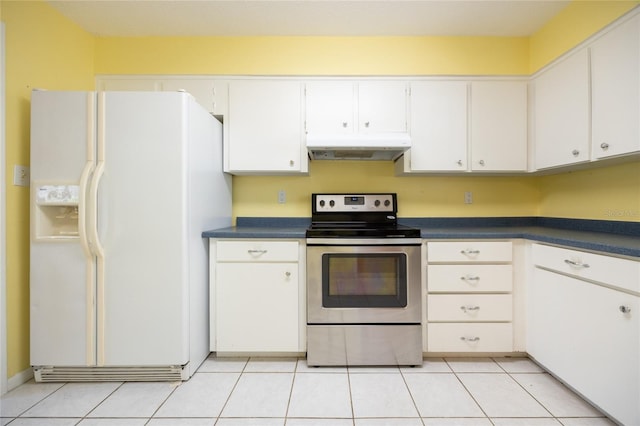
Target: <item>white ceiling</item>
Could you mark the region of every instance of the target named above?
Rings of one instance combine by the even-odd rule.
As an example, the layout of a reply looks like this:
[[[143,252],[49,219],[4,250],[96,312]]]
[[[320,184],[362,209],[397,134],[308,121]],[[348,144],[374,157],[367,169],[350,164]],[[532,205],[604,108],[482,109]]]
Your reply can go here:
[[[260,35],[305,36],[390,36],[397,35],[530,36],[568,4],[570,0],[48,0],[51,5],[92,34],[102,36],[254,36]]]

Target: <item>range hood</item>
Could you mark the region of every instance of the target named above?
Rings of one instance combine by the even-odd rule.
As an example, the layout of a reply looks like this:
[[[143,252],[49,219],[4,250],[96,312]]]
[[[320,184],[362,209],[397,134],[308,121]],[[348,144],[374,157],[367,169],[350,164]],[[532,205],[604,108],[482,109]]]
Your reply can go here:
[[[307,134],[307,149],[312,160],[375,160],[380,161],[397,159],[407,150],[411,147],[411,139],[407,133],[378,133],[372,134]]]

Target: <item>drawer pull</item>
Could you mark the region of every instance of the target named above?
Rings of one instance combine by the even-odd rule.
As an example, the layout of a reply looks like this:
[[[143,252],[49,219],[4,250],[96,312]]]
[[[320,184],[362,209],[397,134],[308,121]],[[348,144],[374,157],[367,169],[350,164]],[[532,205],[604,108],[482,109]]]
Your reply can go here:
[[[466,305],[468,306],[462,305],[464,306],[460,306],[460,309],[467,313],[467,311],[477,311],[481,308],[478,306]]]
[[[285,275],[287,279],[291,277],[291,272],[287,271],[286,273],[285,271]]]
[[[466,250],[461,250],[461,254],[466,255],[477,255],[481,252],[479,250],[465,249]]]
[[[577,268],[588,268],[591,266],[588,264],[586,264],[578,261],[578,262],[570,260],[571,259],[565,259],[564,262],[572,267]]]
[[[464,336],[460,337],[460,340],[468,342],[476,342],[480,340],[480,338],[476,336],[474,337],[467,337]]]
[[[464,276],[460,277],[461,280],[466,281],[479,281],[480,279],[480,277],[478,276],[472,276],[466,275],[468,276]]]
[[[267,250],[263,249],[261,250],[253,249],[249,249],[247,252],[251,255],[261,255],[267,253]]]
[[[629,313],[631,312],[631,308],[628,306],[620,305],[619,308],[620,312],[625,313],[623,314]]]

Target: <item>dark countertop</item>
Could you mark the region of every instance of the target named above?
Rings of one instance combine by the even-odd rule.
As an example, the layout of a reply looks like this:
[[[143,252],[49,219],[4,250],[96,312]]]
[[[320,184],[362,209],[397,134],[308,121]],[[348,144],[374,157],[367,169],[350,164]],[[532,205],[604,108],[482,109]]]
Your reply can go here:
[[[640,222],[598,221],[594,220],[525,217],[520,218],[413,218],[399,219],[400,223],[421,229],[421,237],[428,240],[445,239],[525,239],[582,249],[640,258]],[[237,226],[206,231],[201,235],[206,238],[233,238],[304,239],[306,230],[310,223],[310,218],[237,218]]]

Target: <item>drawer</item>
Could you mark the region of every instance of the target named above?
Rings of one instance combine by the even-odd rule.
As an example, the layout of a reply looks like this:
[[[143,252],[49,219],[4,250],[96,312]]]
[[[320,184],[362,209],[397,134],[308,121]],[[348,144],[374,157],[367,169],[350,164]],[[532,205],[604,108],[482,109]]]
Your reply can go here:
[[[513,352],[513,332],[511,323],[496,323],[492,324],[480,323],[431,323],[427,325],[427,350],[430,352]]]
[[[427,298],[427,315],[428,321],[452,321],[463,322],[468,321],[472,322],[493,321],[512,321],[512,297],[510,294],[502,295],[491,295],[475,294],[469,295],[457,294],[455,295],[429,295]]]
[[[297,262],[299,258],[299,244],[295,241],[282,241],[260,240],[250,241],[245,240],[241,241],[216,241],[216,262],[275,262],[290,261]]]
[[[461,242],[431,242],[427,243],[427,258],[428,262],[459,262],[463,263],[476,262],[512,262],[512,243],[507,241],[503,242],[469,241],[463,241]]]
[[[427,286],[429,292],[508,292],[512,291],[513,274],[512,265],[429,265],[427,268]]]
[[[635,292],[640,293],[640,262],[631,260],[568,249],[538,244],[532,244],[532,257],[534,265],[569,275],[606,284]]]

